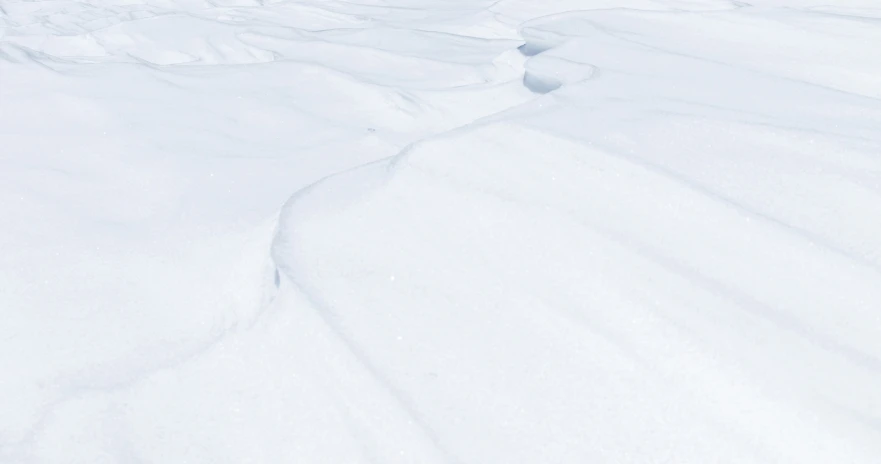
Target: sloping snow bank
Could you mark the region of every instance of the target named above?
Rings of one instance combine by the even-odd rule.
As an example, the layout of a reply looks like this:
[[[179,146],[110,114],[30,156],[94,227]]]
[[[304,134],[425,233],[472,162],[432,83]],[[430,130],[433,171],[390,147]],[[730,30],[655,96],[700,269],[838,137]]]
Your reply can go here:
[[[391,163],[375,165],[330,179],[296,198],[285,210],[274,252],[282,270],[358,358],[418,414],[439,442],[472,463],[517,456],[524,462],[559,462],[577,458],[636,463],[655,458],[677,462],[830,462],[870,462],[877,451],[877,432],[864,419],[879,414],[876,392],[880,388],[877,308],[881,297],[877,272],[647,166],[519,125],[500,123],[419,145]]]
[[[879,71],[880,60],[858,60],[856,44],[877,32],[857,27],[847,36],[826,35],[842,18],[804,11],[746,9],[697,15],[620,10],[563,14],[525,25],[526,85],[548,96],[466,128],[419,142],[392,159],[331,177],[297,194],[283,210],[273,254],[289,289],[303,296],[355,359],[389,392],[437,450],[454,462],[874,462],[881,453],[881,343],[881,176],[881,103],[870,75]],[[802,43],[804,55],[789,48]]]

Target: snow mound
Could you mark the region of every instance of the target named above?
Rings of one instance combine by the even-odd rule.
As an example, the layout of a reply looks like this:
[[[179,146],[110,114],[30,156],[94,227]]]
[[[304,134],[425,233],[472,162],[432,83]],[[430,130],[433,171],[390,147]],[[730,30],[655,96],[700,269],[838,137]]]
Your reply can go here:
[[[649,456],[680,462],[705,462],[723,457],[731,461],[864,462],[878,446],[856,412],[879,414],[874,392],[881,388],[881,352],[877,345],[878,273],[769,224],[640,163],[517,124],[497,123],[415,145],[397,158],[325,180],[294,198],[283,211],[274,248],[275,260],[287,280],[300,290],[357,355],[418,409],[438,441],[468,462],[487,462],[512,452],[527,462],[561,462],[573,457],[643,463]]]

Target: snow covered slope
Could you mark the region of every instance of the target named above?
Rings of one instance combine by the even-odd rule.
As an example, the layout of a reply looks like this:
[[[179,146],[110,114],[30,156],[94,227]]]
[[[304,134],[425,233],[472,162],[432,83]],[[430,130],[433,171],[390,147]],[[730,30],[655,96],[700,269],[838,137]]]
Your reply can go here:
[[[877,463],[881,452],[881,46],[881,9],[871,1],[760,0],[749,4],[717,0],[526,0],[190,1],[71,1],[0,3],[0,376],[0,463],[138,462],[613,463]]]

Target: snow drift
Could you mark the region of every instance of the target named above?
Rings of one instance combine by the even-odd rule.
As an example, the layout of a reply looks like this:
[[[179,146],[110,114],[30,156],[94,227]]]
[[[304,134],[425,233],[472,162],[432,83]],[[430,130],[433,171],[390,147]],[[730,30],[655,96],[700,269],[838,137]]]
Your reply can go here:
[[[788,30],[764,25],[770,18],[825,23],[813,13],[775,11],[711,13],[694,22],[679,14],[618,10],[563,14],[529,23],[524,29],[525,86],[550,96],[462,129],[416,143],[392,159],[333,176],[296,195],[283,210],[274,249],[276,263],[295,291],[302,292],[351,354],[396,398],[396,405],[422,428],[427,442],[451,462],[494,462],[513,455],[518,462],[870,462],[879,452],[876,429],[881,385],[879,227],[878,103],[875,86],[863,86],[855,77],[872,73],[865,60],[853,68],[800,75],[798,68],[779,68],[781,49],[756,43],[763,35],[738,36],[735,48],[706,30],[716,23],[773,34],[782,49],[790,38]],[[703,41],[696,41],[683,29],[700,27]]]
[[[0,462],[133,462],[694,463],[723,462],[876,463],[881,449],[881,130],[881,55],[877,5],[858,0],[827,6],[807,0],[762,0],[750,5],[719,0],[547,1],[178,2],[12,2],[2,5],[0,47],[0,213],[6,222],[0,237]]]

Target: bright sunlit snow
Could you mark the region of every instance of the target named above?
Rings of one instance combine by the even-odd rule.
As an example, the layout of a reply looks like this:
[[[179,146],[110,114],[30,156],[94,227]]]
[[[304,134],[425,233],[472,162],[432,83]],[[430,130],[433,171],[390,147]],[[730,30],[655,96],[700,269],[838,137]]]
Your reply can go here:
[[[128,463],[701,464],[717,463],[878,464],[881,460],[881,4],[873,0],[173,0],[0,0],[0,463]]]

